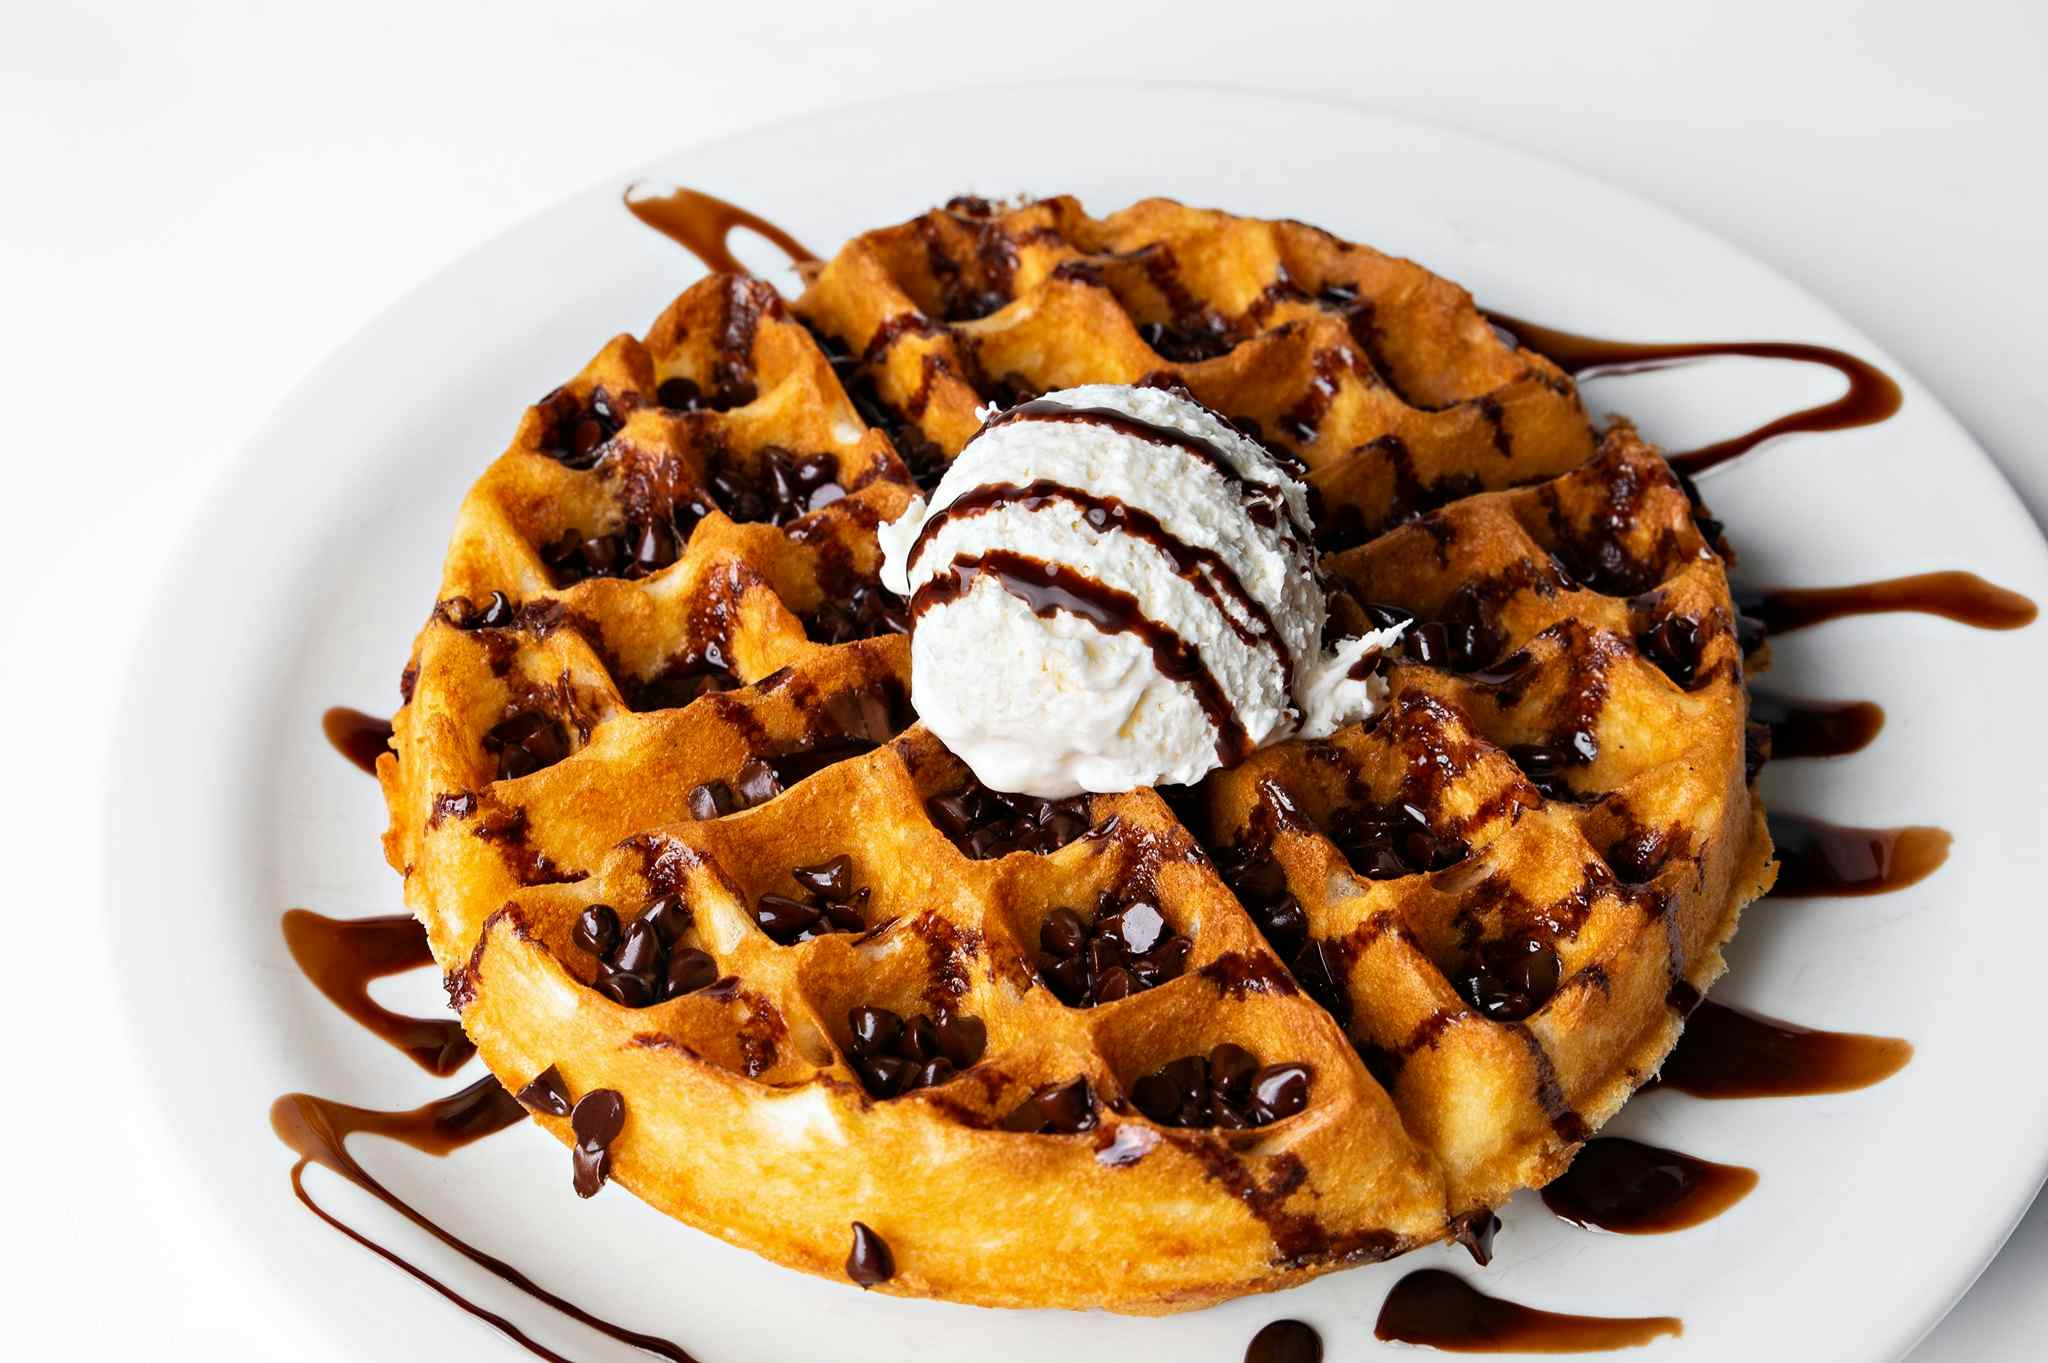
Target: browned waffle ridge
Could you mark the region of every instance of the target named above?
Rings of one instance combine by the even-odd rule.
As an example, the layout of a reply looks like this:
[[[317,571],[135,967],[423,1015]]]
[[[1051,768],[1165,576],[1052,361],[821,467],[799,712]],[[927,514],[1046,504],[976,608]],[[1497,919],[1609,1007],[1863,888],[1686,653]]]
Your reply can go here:
[[[1098,220],[1062,197],[1004,210],[972,199],[851,241],[790,305],[757,280],[714,274],[538,404],[462,503],[435,611],[416,642],[381,779],[393,817],[385,841],[479,1053],[515,1092],[552,1065],[572,1095],[609,1087],[625,1098],[612,1177],[676,1218],[799,1269],[842,1277],[853,1220],[887,1238],[896,1272],[879,1290],[988,1304],[1175,1311],[1441,1240],[1521,1187],[1543,1183],[1661,1062],[1772,866],[1746,763],[1743,666],[1723,562],[1670,468],[1625,425],[1598,438],[1564,374],[1493,331],[1455,284],[1317,229],[1147,201]],[[975,860],[935,824],[927,802],[967,786],[968,772],[907,714],[908,647],[875,580],[875,534],[978,428],[977,408],[1079,383],[1174,380],[1308,468],[1344,618],[1397,607],[1421,621],[1419,657],[1395,665],[1384,715],[1325,741],[1270,748],[1169,803],[1151,790],[1094,798],[1031,849]],[[1055,907],[1089,912],[1103,895],[1150,901],[1190,944],[1184,973],[1109,1003],[1070,1008],[1040,976],[1041,929]],[[1246,1130],[1161,1125],[1130,1097],[1145,1075],[1225,1041],[1313,1072],[1305,1108]],[[850,1008],[979,1018],[987,1045],[964,1071],[890,1099],[871,1096],[851,1060]],[[603,971],[575,924],[597,902],[627,919],[664,899],[670,956],[694,950],[689,992],[639,1008]],[[1525,936],[1548,943],[1559,963],[1556,993],[1524,1018],[1490,1017],[1453,981],[1475,954]],[[782,946],[755,921],[762,895],[797,896],[792,870],[846,856],[859,928]],[[1004,1129],[1035,1089],[1086,1079],[1093,1125],[1071,1135]],[[1386,862],[1388,818],[1422,821],[1414,863]]]

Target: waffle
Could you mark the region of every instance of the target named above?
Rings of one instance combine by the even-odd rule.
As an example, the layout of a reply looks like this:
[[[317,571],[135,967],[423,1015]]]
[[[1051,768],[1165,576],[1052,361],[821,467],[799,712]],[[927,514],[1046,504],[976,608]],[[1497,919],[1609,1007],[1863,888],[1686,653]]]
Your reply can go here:
[[[996,1305],[1170,1311],[1264,1290],[1457,1235],[1482,1248],[1492,1206],[1549,1177],[1661,1062],[1771,866],[1746,760],[1743,661],[1717,537],[1703,538],[1687,488],[1627,426],[1596,435],[1564,374],[1489,326],[1462,291],[1418,268],[1297,223],[1250,221],[1154,199],[1098,220],[1064,197],[1003,210],[973,199],[852,241],[788,304],[759,280],[714,274],[536,405],[461,506],[438,600],[404,675],[393,749],[377,765],[393,818],[384,842],[482,1058],[576,1154],[579,1192],[612,1177],[669,1214],[784,1264],[892,1292]],[[1342,624],[1415,619],[1382,714],[1325,741],[1272,747],[1195,788],[1041,802],[987,792],[909,713],[903,613],[878,587],[875,535],[978,429],[977,406],[1089,381],[1178,383],[1307,470]]]

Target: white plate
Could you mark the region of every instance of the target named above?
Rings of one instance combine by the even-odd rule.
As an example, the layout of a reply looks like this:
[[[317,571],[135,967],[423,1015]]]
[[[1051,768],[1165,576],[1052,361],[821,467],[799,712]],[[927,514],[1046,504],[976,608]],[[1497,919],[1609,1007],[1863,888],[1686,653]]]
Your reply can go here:
[[[411,638],[428,611],[458,497],[507,440],[524,405],[572,373],[614,332],[642,329],[699,267],[622,211],[617,183],[601,185],[489,243],[395,306],[304,384],[239,462],[173,566],[127,691],[111,820],[120,981],[170,1134],[246,1261],[222,1266],[302,1304],[304,1317],[358,1357],[521,1356],[297,1208],[265,1109],[289,1088],[393,1108],[449,1091],[343,1018],[304,981],[283,950],[277,917],[293,904],[344,917],[396,911],[400,892],[375,843],[385,819],[376,788],[326,748],[317,720],[328,704],[389,710]],[[2018,1047],[2039,1022],[2029,975],[2043,869],[2042,733],[2030,723],[2048,664],[2048,630],[1987,634],[1924,616],[1842,622],[1781,641],[1771,684],[1796,694],[1871,697],[1891,715],[1876,746],[1846,760],[1774,764],[1764,780],[1773,804],[1857,823],[1943,823],[1957,832],[1952,860],[1927,883],[1880,899],[1769,903],[1752,909],[1716,997],[1809,1024],[1906,1036],[1919,1049],[1910,1067],[1878,1088],[1834,1097],[1711,1103],[1662,1092],[1630,1105],[1613,1129],[1760,1170],[1761,1187],[1722,1218],[1678,1235],[1631,1239],[1569,1230],[1527,1195],[1512,1204],[1486,1290],[1554,1310],[1682,1316],[1684,1338],[1651,1346],[1656,1356],[1886,1358],[1902,1354],[1964,1290],[2026,1206],[2048,1163],[2048,1072]],[[1929,394],[1817,302],[1693,227],[1553,165],[1437,131],[1322,103],[1192,89],[1041,87],[977,100],[904,99],[802,120],[678,155],[648,173],[739,199],[824,252],[858,229],[906,217],[956,192],[1074,192],[1099,211],[1156,192],[1253,214],[1296,216],[1423,261],[1507,312],[1583,332],[1642,339],[1778,337],[1840,345],[1882,364],[1904,384],[1906,409],[1885,426],[1778,443],[1705,480],[1707,495],[1738,541],[1748,584],[1832,584],[1955,566],[2048,598],[2048,552],[1994,468]],[[880,1298],[778,1269],[655,1214],[619,1189],[578,1204],[559,1145],[523,1126],[441,1163],[385,1142],[361,1141],[366,1161],[403,1196],[601,1314],[677,1340],[709,1362],[916,1357],[1236,1360],[1256,1327],[1282,1314],[1311,1320],[1338,1361],[1377,1353],[1370,1327],[1387,1288],[1417,1266],[1470,1267],[1447,1249],[1163,1322],[984,1310]],[[1593,386],[1594,403],[1625,404],[1654,439],[1682,448],[1833,390],[1824,371],[1729,361]],[[311,1182],[327,1203],[578,1359],[626,1352],[494,1285],[318,1170]],[[422,971],[379,996],[437,1007],[438,983]]]

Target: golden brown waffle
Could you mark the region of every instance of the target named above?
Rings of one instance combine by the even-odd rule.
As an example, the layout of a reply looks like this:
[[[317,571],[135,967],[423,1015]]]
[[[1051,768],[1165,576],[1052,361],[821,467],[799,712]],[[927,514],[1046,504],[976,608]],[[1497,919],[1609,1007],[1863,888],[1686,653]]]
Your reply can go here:
[[[1322,232],[1149,201],[1100,221],[1060,198],[1001,213],[972,200],[851,242],[790,310],[761,282],[714,275],[535,407],[462,506],[436,610],[417,642],[381,778],[393,814],[386,844],[485,1062],[515,1092],[552,1069],[532,1095],[538,1120],[636,1193],[686,1222],[797,1268],[842,1275],[857,1220],[894,1251],[884,1290],[999,1305],[1179,1310],[1464,1234],[1517,1187],[1543,1182],[1663,1059],[1744,904],[1768,883],[1769,848],[1745,769],[1743,669],[1723,567],[1672,472],[1625,427],[1597,444],[1569,380],[1492,330],[1455,285]],[[1056,803],[996,799],[906,713],[908,651],[894,603],[875,588],[875,530],[977,429],[976,405],[1084,382],[1177,381],[1305,464],[1320,495],[1344,619],[1419,619],[1382,716],[1328,740],[1273,748],[1169,801],[1150,791]],[[568,1101],[605,1089],[622,1096],[623,1122],[607,1109],[572,1130]]]

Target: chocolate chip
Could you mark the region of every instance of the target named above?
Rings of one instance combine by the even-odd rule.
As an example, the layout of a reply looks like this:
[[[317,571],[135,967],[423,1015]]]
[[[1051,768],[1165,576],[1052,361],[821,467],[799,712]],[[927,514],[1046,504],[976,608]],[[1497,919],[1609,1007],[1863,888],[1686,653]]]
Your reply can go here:
[[[1560,977],[1560,962],[1554,946],[1547,940],[1532,934],[1480,943],[1459,966],[1452,981],[1462,995],[1487,1018],[1504,1022],[1522,1020],[1541,1008],[1555,993]]]
[[[572,940],[576,946],[601,958],[609,957],[618,945],[620,934],[620,924],[616,911],[609,905],[599,903],[588,906],[578,918],[571,932]]]
[[[517,779],[561,761],[569,752],[569,739],[561,724],[550,715],[537,711],[514,711],[484,735],[482,745],[486,753],[496,758],[498,780]]]
[[[683,948],[670,955],[665,978],[665,997],[679,997],[708,987],[718,978],[715,960],[707,953],[697,948]]]
[[[660,382],[656,391],[657,400],[662,407],[677,411],[698,411],[704,406],[701,389],[693,380],[682,376],[674,376]]]
[[[845,1264],[848,1278],[865,1289],[890,1280],[896,1274],[892,1251],[882,1237],[862,1222],[854,1221],[852,1225],[852,1245]]]
[[[734,796],[747,807],[760,805],[780,794],[783,788],[774,770],[766,761],[756,758],[745,762],[736,773],[732,788]]]
[[[1041,923],[1037,963],[1040,975],[1054,994],[1071,1007],[1087,1007],[1112,1002],[1184,974],[1192,943],[1174,932],[1156,906],[1141,899],[1120,906],[1101,905],[1092,921],[1085,921],[1072,908],[1054,908]]]
[[[581,402],[566,390],[558,389],[544,397],[539,406],[547,425],[541,445],[543,451],[568,467],[582,469],[592,468],[601,456],[603,447],[620,429],[622,421],[605,389],[599,387]]]
[[[972,782],[964,788],[932,797],[925,805],[931,820],[964,854],[974,859],[993,859],[1015,852],[1050,854],[1084,834],[1090,826],[1087,797],[1043,799],[994,791]]]
[[[791,869],[791,875],[798,885],[814,894],[833,900],[843,900],[851,887],[852,870],[850,857],[841,854],[815,866],[802,866]]]
[[[846,490],[838,481],[838,461],[832,454],[797,455],[781,446],[764,446],[754,454],[754,469],[748,470],[726,457],[715,462],[708,479],[712,494],[729,517],[738,522],[765,522],[778,527],[846,496]]]
[[[1297,1063],[1268,1065],[1253,1077],[1251,1098],[1246,1110],[1257,1125],[1279,1120],[1303,1110],[1307,1104],[1311,1075],[1310,1067]]]
[[[1040,1134],[1073,1134],[1093,1129],[1098,1119],[1093,1095],[1084,1076],[1064,1083],[1051,1083],[1037,1089],[1004,1118],[1004,1130]]]
[[[1131,1100],[1148,1117],[1163,1125],[1194,1128],[1246,1129],[1265,1125],[1301,1111],[1307,1104],[1312,1070],[1299,1063],[1276,1064],[1260,1069],[1255,1054],[1228,1041],[1213,1048],[1207,1057],[1189,1054],[1169,1062],[1132,1085]]]
[[[979,1019],[955,1014],[942,1006],[930,1015],[920,1013],[907,1020],[891,1010],[865,1004],[849,1010],[850,1055],[856,1072],[873,1095],[884,1098],[945,1082],[981,1058],[987,1031]]]
[[[623,973],[651,976],[662,966],[665,953],[657,933],[644,919],[636,919],[625,927],[620,948],[612,965]]]
[[[1636,640],[1638,649],[1682,688],[1690,688],[1697,678],[1704,648],[1704,639],[1700,622],[1689,616],[1671,615],[1654,625]]]
[[[739,807],[733,791],[723,780],[712,780],[693,787],[687,797],[688,808],[695,819],[702,821],[720,817],[733,812]]]
[[[1207,1058],[1210,1084],[1236,1102],[1241,1103],[1250,1090],[1253,1075],[1258,1069],[1258,1058],[1249,1050],[1234,1043],[1224,1042],[1212,1048]]]
[[[642,911],[637,921],[646,924],[656,932],[663,950],[671,949],[693,925],[687,908],[679,897],[670,895],[659,898]]]
[[[902,1031],[902,1018],[891,1010],[869,1006],[860,1006],[849,1011],[849,1025],[856,1047],[865,1052],[887,1052],[893,1048]]]
[[[601,968],[593,983],[595,988],[613,1001],[625,1007],[636,1009],[646,1007],[657,1001],[657,994],[652,977],[616,971],[607,966]]]
[[[792,945],[817,924],[821,916],[817,908],[779,894],[764,894],[757,902],[754,915],[756,922],[771,939],[782,945]]]
[[[572,1105],[568,1089],[556,1066],[550,1065],[525,1086],[517,1096],[521,1104],[557,1117],[570,1116]]]
[[[1390,879],[1443,869],[1466,857],[1470,847],[1459,838],[1436,835],[1426,814],[1413,803],[1401,802],[1385,806],[1345,806],[1332,813],[1328,834],[1356,872],[1370,879]]]
[[[574,1187],[579,1197],[588,1198],[594,1195],[608,1178],[611,1165],[610,1145],[622,1131],[625,1112],[622,1096],[615,1090],[599,1089],[588,1093],[574,1105],[570,1118],[576,1142],[573,1152]]]
[[[941,1008],[933,1016],[933,1026],[941,1054],[957,1069],[965,1069],[976,1063],[984,1053],[986,1045],[986,1025],[978,1018]]]

